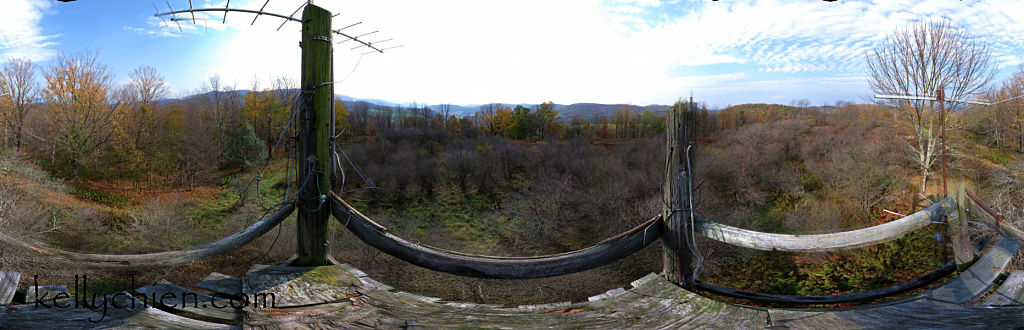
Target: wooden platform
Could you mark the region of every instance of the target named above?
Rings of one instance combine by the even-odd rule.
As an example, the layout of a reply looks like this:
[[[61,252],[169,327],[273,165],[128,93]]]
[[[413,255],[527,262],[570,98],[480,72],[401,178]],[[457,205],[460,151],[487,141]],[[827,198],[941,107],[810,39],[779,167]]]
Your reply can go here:
[[[1000,286],[998,290],[987,299],[983,305],[986,306],[1024,306],[1024,272],[1020,271],[1015,271],[1010,274]]]
[[[1009,262],[1019,249],[1019,245],[1014,241],[1004,237],[999,240],[995,245],[972,265],[969,269],[952,280],[928,292],[925,296],[932,300],[954,304],[963,304],[971,302],[991,289],[993,283],[1000,275],[1004,273]]]
[[[248,327],[284,329],[303,328],[481,328],[514,329],[529,328],[634,329],[727,328],[870,328],[1001,327],[1010,328],[1024,324],[1024,307],[974,307],[938,301],[931,296],[942,296],[933,292],[895,302],[859,308],[817,311],[753,308],[720,302],[684,290],[652,273],[622,288],[616,288],[582,302],[560,302],[540,305],[502,306],[455,302],[398,291],[369,277],[364,273],[347,265],[317,267],[254,266],[252,271],[241,279],[221,274],[207,278],[228,286],[211,286],[230,293],[240,292],[250,297],[273,294],[274,306],[255,305],[252,297],[249,306],[213,308],[203,302],[216,300],[220,306],[230,305],[222,294],[205,295],[165,282],[138,289],[141,294],[158,297],[168,293],[177,298],[165,300],[163,305],[120,309],[108,308],[108,315],[99,322],[101,311],[84,308],[55,309],[35,308],[31,305],[0,306],[0,328],[65,327],[100,327],[221,328]],[[1018,276],[1011,276],[1000,290],[1011,296],[1020,292],[1016,287]],[[966,272],[961,276],[977,276],[978,272]]]

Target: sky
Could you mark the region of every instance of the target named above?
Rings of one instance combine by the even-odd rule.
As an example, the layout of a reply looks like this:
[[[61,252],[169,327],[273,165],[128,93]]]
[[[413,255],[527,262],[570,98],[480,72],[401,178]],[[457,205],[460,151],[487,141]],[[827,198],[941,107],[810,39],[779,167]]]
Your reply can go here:
[[[689,95],[714,107],[748,103],[790,103],[803,98],[816,105],[839,101],[869,102],[872,94],[866,78],[865,54],[899,28],[924,19],[948,19],[989,44],[1002,78],[1019,69],[1024,57],[1024,1],[917,0],[841,1],[793,0],[789,1],[583,0],[475,0],[387,1],[318,0],[313,3],[338,15],[331,20],[335,29],[362,22],[344,31],[359,34],[379,31],[361,38],[368,41],[389,40],[376,45],[381,48],[402,46],[371,55],[351,41],[334,45],[335,92],[349,96],[411,104],[556,103],[669,104]],[[274,18],[243,13],[229,13],[224,24],[222,13],[196,13],[197,22],[154,18],[154,12],[189,8],[189,1],[81,0],[66,3],[49,0],[0,0],[0,60],[22,56],[46,68],[60,52],[99,51],[99,61],[108,66],[118,84],[127,82],[129,71],[143,65],[154,67],[164,76],[175,96],[192,94],[214,75],[238,89],[267,88],[275,78],[286,77],[298,82],[300,69],[299,24]],[[265,12],[289,15],[306,2],[299,0],[234,0],[229,7],[259,10],[266,2]],[[225,1],[191,0],[194,8],[225,7]]]

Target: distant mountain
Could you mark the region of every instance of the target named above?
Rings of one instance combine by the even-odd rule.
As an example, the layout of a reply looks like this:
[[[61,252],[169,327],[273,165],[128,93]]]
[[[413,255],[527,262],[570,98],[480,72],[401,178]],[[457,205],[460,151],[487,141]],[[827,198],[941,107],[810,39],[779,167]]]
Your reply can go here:
[[[628,106],[635,115],[649,110],[656,113],[666,113],[671,106],[667,105],[648,105],[644,106],[621,104],[575,103],[566,105],[560,104],[555,104],[555,109],[559,114],[557,119],[567,121],[573,116],[578,115],[592,121],[599,118],[612,118],[618,109]],[[363,99],[340,94],[335,95],[346,107],[351,108],[363,106],[370,108],[399,107],[411,107],[413,104],[404,104],[378,99]],[[443,108],[447,107],[448,113],[460,117],[466,117],[471,116],[478,111],[482,105],[463,105],[445,104],[427,105],[417,104],[416,107],[427,107],[436,112],[441,112]],[[196,98],[212,98],[213,91],[184,97],[185,99]],[[512,103],[501,103],[505,106],[512,107],[519,105],[530,108],[536,108],[540,104]],[[224,93],[235,93],[242,97],[248,94],[250,90],[236,90]],[[160,100],[161,104],[171,103],[181,101],[178,99]]]

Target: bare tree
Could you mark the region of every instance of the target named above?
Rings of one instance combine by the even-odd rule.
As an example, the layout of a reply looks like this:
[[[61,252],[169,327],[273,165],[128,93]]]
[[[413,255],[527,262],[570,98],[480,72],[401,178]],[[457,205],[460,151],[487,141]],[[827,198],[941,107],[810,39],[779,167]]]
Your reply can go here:
[[[152,108],[154,102],[167,97],[170,93],[168,88],[165,83],[163,75],[159,74],[155,68],[143,65],[135,69],[129,73],[130,82],[127,84],[137,98],[138,102],[145,106]]]
[[[29,59],[11,58],[0,71],[0,114],[6,127],[13,134],[15,149],[21,151],[24,124],[29,105],[37,96],[38,88],[35,76],[36,68]]]
[[[995,105],[998,107],[1012,109],[1013,115],[1010,125],[1016,132],[1016,136],[1019,151],[1024,151],[1024,114],[1022,114],[1022,104],[1021,99],[1016,99],[1011,102]],[[1017,72],[1013,73],[1010,78],[1004,81],[997,98],[1001,100],[1014,98],[1024,94],[1024,65],[1022,65]]]
[[[936,21],[924,21],[913,24],[888,36],[886,42],[867,54],[870,85],[875,93],[926,96],[934,96],[937,90],[943,89],[947,99],[962,99],[978,91],[993,79],[997,71],[991,59],[991,50],[982,40],[971,37],[967,31],[952,25],[948,20]],[[939,112],[934,101],[906,100],[894,100],[889,102],[896,110],[896,122],[905,129],[909,129],[908,146],[913,159],[921,171],[920,193],[925,193],[928,177],[939,152],[937,144]]]

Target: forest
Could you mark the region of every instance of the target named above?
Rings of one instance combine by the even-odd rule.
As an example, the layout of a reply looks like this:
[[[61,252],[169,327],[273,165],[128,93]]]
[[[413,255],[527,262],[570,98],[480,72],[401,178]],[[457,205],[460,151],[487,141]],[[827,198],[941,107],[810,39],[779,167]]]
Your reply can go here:
[[[46,68],[21,58],[7,61],[0,72],[3,147],[0,162],[0,231],[47,242],[72,251],[139,253],[195,246],[244,228],[295,189],[295,175],[289,159],[295,148],[293,117],[298,84],[284,77],[239,87],[212,76],[191,94],[174,100],[159,71],[140,65],[121,86],[94,52],[63,53]],[[470,116],[456,116],[441,107],[388,107],[357,103],[350,107],[339,99],[333,104],[336,137],[346,156],[343,181],[337,178],[340,194],[393,231],[413,241],[452,250],[510,256],[555,253],[589,246],[649,219],[662,210],[661,186],[665,163],[665,114],[622,107],[610,116],[560,116],[551,102],[535,106],[487,104]],[[801,234],[833,232],[873,226],[923,208],[942,194],[932,166],[922,174],[907,141],[912,134],[889,105],[840,102],[833,106],[745,104],[712,111],[703,105],[679,101],[673,107],[698,109],[698,128],[696,206],[699,213],[718,222],[759,231]],[[944,248],[933,238],[940,226],[934,225],[902,239],[873,247],[833,253],[799,254],[745,250],[704,240],[698,241],[707,258],[701,263],[699,277],[718,284],[756,291],[802,295],[853,292],[894,284],[920,275],[944,263]],[[421,269],[380,253],[333,226],[330,254],[404,290],[455,300],[510,304],[582,299],[661,269],[658,244],[612,265],[572,275],[525,281],[462,278]],[[968,182],[1008,218],[1019,223],[1024,205],[1024,114],[1020,100],[992,106],[957,109],[948,118],[949,182]],[[240,276],[252,263],[277,264],[294,254],[294,219],[282,228],[233,253],[178,268],[129,272],[150,283],[165,277],[175,283],[193,283],[211,271]],[[0,266],[56,277],[84,272],[71,265],[61,265],[6,251],[0,257]],[[1024,69],[985,92],[993,100],[1022,94]],[[124,273],[103,273],[94,291],[123,288]],[[971,234],[979,237],[993,234],[982,230]]]

